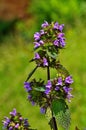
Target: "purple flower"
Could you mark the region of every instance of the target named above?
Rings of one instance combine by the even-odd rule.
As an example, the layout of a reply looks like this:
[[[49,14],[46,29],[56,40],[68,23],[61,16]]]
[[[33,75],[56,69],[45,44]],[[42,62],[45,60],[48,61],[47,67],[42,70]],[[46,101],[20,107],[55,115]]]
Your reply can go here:
[[[7,127],[10,122],[10,119],[7,117],[5,117],[5,121],[3,121],[4,128],[5,127]]]
[[[47,23],[49,22],[45,21],[44,22],[41,26],[43,28],[45,28],[50,25]]]
[[[28,99],[31,100],[32,98],[32,96],[30,95],[28,95]]]
[[[59,86],[56,86],[55,90],[58,91],[60,89]]]
[[[17,113],[15,107],[11,113],[10,111],[10,115],[15,116],[16,116]]]
[[[50,80],[49,79],[46,85],[46,88],[50,89],[52,86],[52,84]]]
[[[28,82],[24,82],[24,87],[26,90],[28,92],[32,90],[31,85],[32,84]]]
[[[32,106],[34,106],[36,103],[33,101],[31,101]]]
[[[58,36],[58,38],[64,37],[64,33],[59,33]]]
[[[34,38],[36,41],[40,39],[40,35],[41,36],[39,32],[37,32],[34,34]]]
[[[13,129],[12,125],[8,130],[13,130]]]
[[[15,128],[18,128],[19,127],[19,123],[18,122],[15,126]]]
[[[56,40],[52,43],[56,46],[59,46],[59,44],[58,40]]]
[[[46,108],[42,107],[41,106],[40,111],[42,114],[45,114],[45,109]]]
[[[63,90],[66,92],[64,93],[68,93],[73,89],[65,86],[64,85]]]
[[[51,90],[48,88],[47,87],[44,93],[47,95],[49,94]]]
[[[20,118],[18,119],[22,121],[24,119],[22,117],[18,117]]]
[[[37,53],[35,53],[35,55],[34,59],[38,59],[36,60],[40,59],[40,55]]]
[[[24,126],[27,127],[29,126],[28,119],[24,119]]]
[[[48,66],[48,63],[46,58],[43,58],[43,66]]]
[[[41,40],[39,41],[40,45],[43,45],[44,44],[43,40]]]
[[[44,30],[40,30],[40,34],[42,35],[45,34]]]
[[[68,76],[67,78],[66,76],[65,83],[72,84],[73,82],[73,80],[71,76]]]
[[[68,102],[71,102],[71,98],[73,98],[73,95],[70,93],[68,93],[67,96]]]
[[[58,83],[55,85],[59,85],[62,86],[62,77],[59,77],[58,79]]]
[[[58,29],[61,33],[64,27],[64,24],[62,24],[58,26]]]
[[[34,42],[35,46],[34,45],[35,50],[36,48],[40,47],[40,43],[38,42]]]
[[[59,25],[57,21],[54,25],[54,29],[58,29]]]
[[[59,37],[59,39],[58,40],[62,48],[63,47],[64,47],[66,43],[65,44],[65,39],[63,37]]]

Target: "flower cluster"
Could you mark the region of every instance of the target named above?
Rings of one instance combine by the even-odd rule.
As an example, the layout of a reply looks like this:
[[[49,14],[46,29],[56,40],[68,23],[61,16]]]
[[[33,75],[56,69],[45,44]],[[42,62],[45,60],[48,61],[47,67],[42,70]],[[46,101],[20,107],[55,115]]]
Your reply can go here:
[[[59,53],[59,50],[64,48],[66,43],[65,44],[65,39],[63,31],[64,26],[62,23],[61,25],[57,22],[53,22],[50,24],[46,21],[41,25],[41,29],[40,31],[35,33],[34,36],[34,49],[35,53],[34,54],[34,58],[30,61],[35,61],[37,65],[35,69],[30,73],[27,79],[24,83],[24,87],[26,90],[28,94],[28,99],[32,104],[33,105],[39,105],[40,109],[40,112],[44,114],[45,113],[46,115],[48,108],[54,114],[56,114],[55,117],[57,114],[58,112],[62,110],[65,113],[68,108],[68,107],[66,103],[66,99],[70,102],[72,97],[71,90],[72,90],[71,85],[73,82],[73,80],[69,73],[63,65],[61,65],[59,60],[57,60],[57,57]],[[38,67],[43,68],[41,67],[46,67],[47,71],[47,80],[46,84],[44,80],[40,79],[37,81],[34,79],[28,82],[27,82]],[[51,77],[50,70],[52,68],[56,69],[57,73],[58,76],[56,78],[52,79]]]
[[[21,130],[19,129],[23,130],[25,129],[26,130],[30,130],[30,126],[28,122],[28,119],[24,119],[21,114],[16,111],[16,109],[13,109],[12,113],[11,111],[10,114],[10,118],[6,117],[4,118],[3,123],[3,129],[10,130]]]
[[[34,36],[34,49],[36,50],[35,54],[34,59],[36,62],[38,66],[40,66],[44,67],[48,66],[48,61],[47,57],[49,56],[51,59],[52,62],[52,59],[55,59],[58,53],[58,50],[64,48],[66,43],[65,44],[65,39],[63,31],[62,33],[64,26],[64,24],[59,25],[59,23],[57,22],[54,23],[53,21],[50,25],[46,20],[41,26],[41,30],[40,31],[35,33]]]
[[[67,76],[64,80],[64,78],[60,76],[61,77],[56,78],[53,80],[48,80],[48,81],[45,87],[46,87],[45,94],[47,95],[51,94],[53,98],[54,98],[54,97],[58,99],[60,98],[63,99],[61,98],[65,99],[68,99],[69,103],[70,102],[72,97],[73,97],[71,93],[69,92],[73,89],[69,86],[73,83],[73,80],[71,76]]]
[[[54,79],[48,80],[46,84],[43,83],[45,82],[41,80],[37,82],[34,78],[34,80],[30,82],[26,82],[24,83],[24,87],[28,93],[28,99],[34,106],[34,104],[38,104],[40,107],[40,109],[41,113],[45,113],[48,107],[52,105],[52,101],[55,99],[64,99],[62,100],[68,99],[69,103],[70,102],[72,97],[73,97],[71,93],[70,93],[72,89],[71,87],[70,87],[73,82],[73,80],[71,76],[68,76],[64,78],[65,77],[59,76],[58,77]]]

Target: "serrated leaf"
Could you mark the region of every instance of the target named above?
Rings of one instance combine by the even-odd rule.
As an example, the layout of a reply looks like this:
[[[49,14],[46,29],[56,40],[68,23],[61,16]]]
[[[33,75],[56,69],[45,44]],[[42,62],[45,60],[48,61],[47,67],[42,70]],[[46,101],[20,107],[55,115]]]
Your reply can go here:
[[[42,92],[46,91],[45,90],[45,88],[41,87],[37,87],[39,88],[34,88],[34,90]]]
[[[55,115],[55,116],[61,111],[65,112],[68,107],[66,103],[63,99],[57,99],[59,100],[54,100],[52,103],[52,110]]]
[[[60,111],[56,117],[57,121],[59,126],[63,127],[65,130],[69,130],[69,128],[71,121],[70,113],[69,109],[65,109],[67,110],[65,112],[61,111]]]

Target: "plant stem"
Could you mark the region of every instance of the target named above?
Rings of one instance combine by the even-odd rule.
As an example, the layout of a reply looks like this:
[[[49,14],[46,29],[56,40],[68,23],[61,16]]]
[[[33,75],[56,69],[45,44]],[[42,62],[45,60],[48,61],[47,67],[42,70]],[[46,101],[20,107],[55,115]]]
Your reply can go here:
[[[50,80],[50,70],[48,65],[47,68],[47,79]]]
[[[37,65],[31,72],[28,76],[26,80],[24,81],[27,82],[29,80],[34,73],[38,67]]]
[[[51,123],[53,130],[58,130],[55,117],[54,117],[52,109],[51,108],[52,113],[52,117],[51,121],[52,125]],[[49,62],[49,58],[47,58],[48,62],[47,71],[47,79],[50,80],[50,71]],[[52,103],[52,98],[51,101]],[[51,98],[51,97],[50,96],[50,98]]]

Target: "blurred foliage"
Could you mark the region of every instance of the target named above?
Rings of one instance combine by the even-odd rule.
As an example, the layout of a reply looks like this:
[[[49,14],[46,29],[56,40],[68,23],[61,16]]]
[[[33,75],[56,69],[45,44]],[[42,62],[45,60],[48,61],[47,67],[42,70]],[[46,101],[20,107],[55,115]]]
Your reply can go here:
[[[8,21],[6,21],[0,20],[0,35],[4,35],[8,33],[10,30],[11,32],[14,26],[15,26],[16,20]]]
[[[73,27],[78,26],[81,24],[85,24],[86,22],[86,1],[84,0],[73,0],[75,1],[71,0],[42,0],[38,1],[36,0],[32,0],[30,7],[28,8],[28,12],[30,12],[32,16],[32,17],[33,18],[28,20],[28,23],[29,27],[28,25],[27,27],[27,22],[20,22],[20,25],[19,24],[18,22],[18,26],[21,26],[19,29],[20,29],[23,35],[27,40],[27,36],[30,39],[32,39],[32,37],[34,33],[34,32],[39,30],[40,26],[44,21],[45,20],[49,21],[47,22],[55,21],[59,21],[57,22],[66,24],[66,29],[69,28]],[[28,31],[28,26],[29,28],[29,29]]]
[[[22,37],[26,40],[31,41],[32,39],[32,35],[33,37],[34,32],[39,30],[40,26],[44,21],[45,20],[49,21],[47,22],[55,21],[59,21],[57,22],[66,24],[66,29],[69,28],[78,26],[82,24],[85,24],[86,22],[86,0],[46,0],[48,1],[44,0],[36,1],[38,0],[33,0],[30,2],[30,6],[28,6],[27,12],[30,13],[31,17],[29,17],[25,20],[19,20],[16,24],[16,31],[18,31]],[[1,22],[0,26],[2,33],[4,29],[5,30],[10,30],[7,28],[12,28],[12,26],[7,26],[9,25],[13,25],[12,22],[7,23],[2,23]],[[4,26],[2,29],[3,24],[4,24]]]
[[[32,4],[33,6],[31,7],[33,15],[35,16],[37,21],[36,23],[39,28],[39,25],[37,24],[41,24],[44,20],[51,21],[49,22],[53,21],[57,21],[61,23],[65,23],[72,26],[77,25],[77,23],[81,21],[81,17],[83,21],[84,20],[85,23],[86,19],[86,1],[84,0],[64,0],[66,1],[62,0],[41,0],[39,1],[33,0]],[[35,8],[34,6],[35,4]]]

